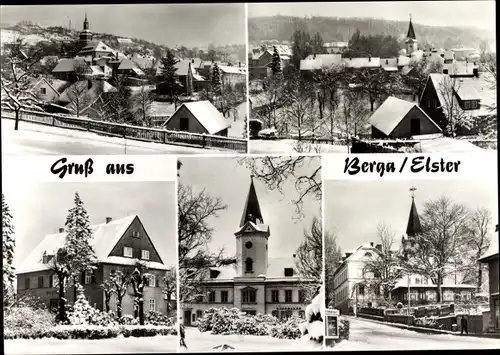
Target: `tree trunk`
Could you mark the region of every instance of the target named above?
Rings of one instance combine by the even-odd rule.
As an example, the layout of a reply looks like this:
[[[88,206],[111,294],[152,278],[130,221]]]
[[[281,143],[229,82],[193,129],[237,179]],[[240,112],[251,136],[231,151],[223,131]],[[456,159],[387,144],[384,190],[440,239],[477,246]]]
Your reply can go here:
[[[171,309],[171,296],[170,291],[168,294],[167,292],[166,307],[166,312],[167,316],[169,316]]]
[[[370,93],[370,108],[372,113],[374,110],[374,103],[375,101],[372,97]]]
[[[478,293],[481,292],[482,280],[482,266],[480,263],[478,267],[478,272],[477,287],[477,291]]]
[[[437,278],[437,296],[436,294],[437,303],[442,303],[442,276],[439,274]]]
[[[122,297],[117,296],[117,315],[118,319],[122,317]]]
[[[67,318],[66,311],[66,298],[64,286],[64,280],[60,278],[59,279],[59,293],[58,291],[59,299],[59,306],[58,321],[61,323],[65,323]]]
[[[140,325],[144,325],[144,302],[142,298],[141,298],[138,303],[139,319],[139,323]]]
[[[20,117],[20,109],[15,109],[15,125],[14,129],[17,131],[18,129]]]
[[[72,277],[73,283],[73,303],[75,303],[77,299],[77,281],[75,277],[75,276]]]

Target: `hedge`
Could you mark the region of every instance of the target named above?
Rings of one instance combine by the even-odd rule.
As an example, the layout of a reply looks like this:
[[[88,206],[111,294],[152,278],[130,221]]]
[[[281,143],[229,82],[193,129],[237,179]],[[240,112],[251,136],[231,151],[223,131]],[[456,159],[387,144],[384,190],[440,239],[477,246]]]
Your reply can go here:
[[[175,327],[157,326],[150,326],[126,325],[106,327],[101,326],[79,325],[60,325],[55,327],[47,328],[17,329],[16,330],[4,329],[4,339],[36,339],[45,338],[68,339],[104,339],[115,338],[122,334],[125,337],[149,337],[159,335],[177,335],[177,331]]]

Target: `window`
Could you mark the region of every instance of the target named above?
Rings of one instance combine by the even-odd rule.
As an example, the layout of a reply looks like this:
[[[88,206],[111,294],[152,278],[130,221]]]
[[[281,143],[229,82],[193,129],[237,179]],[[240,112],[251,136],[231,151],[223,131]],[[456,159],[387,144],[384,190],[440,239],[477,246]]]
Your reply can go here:
[[[419,278],[415,278],[415,284],[421,284],[421,279]]]
[[[189,131],[189,119],[185,117],[181,117],[183,118],[180,118],[180,131]]]
[[[465,110],[470,109],[470,101],[464,101],[464,108]]]
[[[293,268],[285,268],[284,271],[285,277],[292,277],[293,275]]]
[[[244,290],[246,291],[242,291],[242,295],[243,303],[255,303],[256,301],[256,291],[254,290]]]
[[[38,288],[43,288],[44,286],[44,278],[43,276],[39,276],[38,279]]]
[[[372,257],[372,254],[369,252],[367,252],[363,255],[366,257]]]
[[[26,278],[25,279],[25,289],[30,289],[30,278],[28,277]]]
[[[123,250],[123,256],[128,257],[132,257],[133,253],[132,252],[132,248],[130,247],[124,247]]]
[[[279,302],[279,290],[272,290],[271,293],[271,298],[272,302]]]
[[[221,302],[224,303],[228,303],[228,291],[221,291]]]
[[[85,277],[84,284],[91,284],[92,282],[92,272],[88,271],[85,271]]]
[[[52,287],[58,287],[58,276],[56,275],[52,275]]]
[[[195,322],[196,320],[196,316],[193,312],[192,317],[192,321]]]
[[[156,301],[154,298],[149,300],[149,311],[151,312],[155,312],[156,310]]]
[[[478,109],[479,107],[479,103],[476,101],[471,101],[471,109]]]
[[[40,93],[43,95],[46,95],[47,91],[46,93],[46,88],[41,87],[43,88],[40,89]]]
[[[247,258],[245,262],[245,271],[248,272],[253,272],[253,260],[251,258]]]
[[[151,276],[150,274],[148,281],[149,287],[155,287],[156,285],[156,275],[152,274]]]
[[[420,126],[420,119],[416,118],[412,118],[410,121],[410,133],[413,135],[420,135],[421,131]]]
[[[253,245],[252,242],[249,241],[245,243],[245,247],[248,249],[252,248]]]
[[[305,319],[305,311],[301,310],[299,310],[299,317],[303,319]]]
[[[388,64],[388,59],[386,59],[386,64]]]
[[[248,315],[254,315],[254,316],[256,315],[256,311],[254,310],[246,310],[242,311],[244,312]]]
[[[305,301],[305,295],[303,290],[299,290],[299,301],[300,303],[304,303]]]
[[[209,303],[215,303],[215,291],[210,291],[209,294]]]
[[[274,310],[271,312],[272,316],[278,318],[278,311],[276,310]]]
[[[358,287],[358,291],[360,295],[364,295],[364,285],[359,285]]]
[[[292,302],[292,290],[285,290],[285,302]]]
[[[198,319],[203,317],[203,311],[201,310],[197,310],[196,313],[196,318]]]
[[[378,272],[374,272],[374,278],[380,278],[381,276],[382,275]]]
[[[132,232],[132,237],[137,238],[141,237],[140,236],[138,231],[134,230]]]
[[[141,250],[141,259],[148,260],[149,260],[150,256],[149,250]]]

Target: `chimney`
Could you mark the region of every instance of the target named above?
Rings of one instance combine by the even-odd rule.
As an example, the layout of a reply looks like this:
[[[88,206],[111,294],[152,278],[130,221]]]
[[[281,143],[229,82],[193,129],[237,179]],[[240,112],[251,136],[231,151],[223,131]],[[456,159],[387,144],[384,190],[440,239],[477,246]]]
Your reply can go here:
[[[110,217],[106,217],[106,224],[110,223],[112,220],[112,218]]]
[[[374,242],[370,242],[370,246],[373,247],[374,246]]]
[[[194,64],[194,59],[192,59],[192,63]]]
[[[293,254],[293,258],[296,258],[296,254]]]
[[[241,61],[240,62],[239,60],[238,65],[241,69]]]
[[[87,87],[88,85],[87,89],[88,88],[89,91],[92,87],[92,82],[89,78],[88,83]]]
[[[377,250],[382,251],[382,245],[381,244],[377,244],[375,247]]]
[[[64,228],[59,228],[59,233],[63,233],[64,232]]]
[[[371,62],[371,55],[369,55],[368,58],[369,62]]]
[[[313,59],[316,59],[316,53],[313,54]]]

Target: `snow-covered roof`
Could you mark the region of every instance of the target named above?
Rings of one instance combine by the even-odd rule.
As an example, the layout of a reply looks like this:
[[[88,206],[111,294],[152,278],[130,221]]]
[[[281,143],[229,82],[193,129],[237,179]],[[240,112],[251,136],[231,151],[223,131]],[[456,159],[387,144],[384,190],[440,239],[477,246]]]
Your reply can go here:
[[[388,136],[399,124],[403,119],[415,106],[428,120],[434,124],[439,131],[442,131],[427,114],[419,107],[415,103],[407,101],[391,96],[384,101],[384,102],[372,115],[369,120],[370,124],[386,135]]]
[[[96,65],[92,65],[94,66],[90,66],[91,72],[92,70],[91,74],[94,75],[104,75],[104,73],[100,67]]]
[[[247,221],[244,225],[239,228],[235,234],[237,235],[241,233],[249,227],[258,232],[267,233],[269,233],[269,225],[267,224],[257,224],[250,221]]]
[[[491,238],[491,240],[490,245],[488,249],[485,253],[479,260],[481,262],[487,262],[487,261],[495,256],[498,258],[499,250],[499,241],[498,236]]]
[[[300,61],[300,70],[317,70],[325,68],[330,68],[334,66],[342,65],[342,58],[341,54],[311,54],[305,59]]]
[[[465,140],[459,140],[446,137],[434,139],[428,140],[424,140],[418,143],[417,146],[422,153],[455,153],[476,152],[484,151],[477,146]]]
[[[323,47],[328,48],[344,48],[348,47],[349,43],[347,42],[338,41],[336,42],[327,42],[323,44]]]
[[[380,58],[376,57],[369,57],[347,58],[347,57],[342,59],[342,60],[346,67],[351,68],[366,68],[379,67],[381,66],[380,62]]]
[[[97,52],[95,51],[104,52],[114,52],[114,50],[109,46],[104,43],[104,42],[95,40],[97,41],[92,41],[81,49],[78,54],[80,55],[84,55],[88,53]]]
[[[53,73],[75,72],[75,67],[79,65],[87,65],[85,61],[82,59],[61,59],[51,72]]]
[[[152,101],[150,107],[150,115],[158,117],[159,116],[161,117],[170,116],[175,112],[173,104],[166,102]]]
[[[195,102],[183,103],[178,109],[165,124],[166,125],[170,119],[172,119],[176,114],[182,107],[186,107],[198,121],[207,131],[210,134],[215,134],[231,126],[230,124],[214,106],[207,100],[204,101],[199,101]]]
[[[244,75],[246,72],[246,70],[247,69],[236,66],[220,65],[218,65],[220,71],[224,73],[231,74],[239,74]]]
[[[128,265],[133,261],[135,264],[135,259],[112,256],[109,255],[115,246],[138,215],[132,215],[119,219],[112,220],[107,223],[103,223],[91,226],[92,234],[92,238],[90,242],[95,252],[97,259],[101,262],[106,262],[123,265]],[[66,233],[57,233],[48,235],[36,246],[17,270],[18,273],[34,272],[48,269],[48,265],[42,263],[42,257],[44,253],[51,254],[55,253],[64,244]],[[155,263],[150,262],[152,268],[166,269],[163,264]]]
[[[56,79],[51,78],[49,79],[44,77],[39,80],[33,85],[32,90],[36,89],[39,85],[43,82],[47,83],[56,93],[60,93],[64,91],[64,89],[71,84],[67,81]]]

